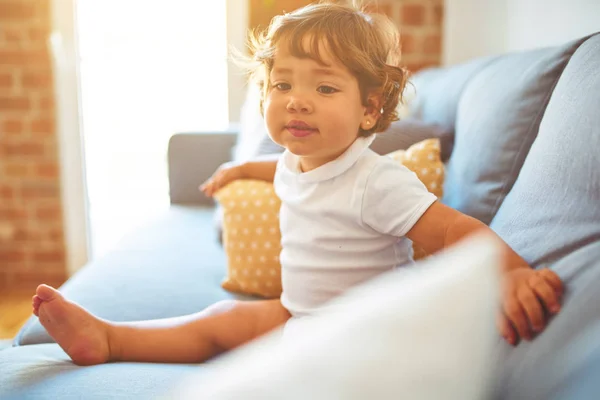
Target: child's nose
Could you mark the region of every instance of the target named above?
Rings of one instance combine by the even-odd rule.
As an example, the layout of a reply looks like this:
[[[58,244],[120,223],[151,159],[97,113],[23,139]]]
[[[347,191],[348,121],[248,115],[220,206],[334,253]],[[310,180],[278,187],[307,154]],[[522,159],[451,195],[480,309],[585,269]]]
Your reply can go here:
[[[309,101],[299,96],[291,96],[288,102],[287,106],[287,110],[290,112],[308,113],[312,112],[313,108]]]

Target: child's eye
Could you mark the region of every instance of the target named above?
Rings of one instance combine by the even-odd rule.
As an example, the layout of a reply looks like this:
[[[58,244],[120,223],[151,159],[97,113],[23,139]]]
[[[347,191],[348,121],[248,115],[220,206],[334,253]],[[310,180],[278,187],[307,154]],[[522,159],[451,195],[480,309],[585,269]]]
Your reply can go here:
[[[318,87],[317,91],[323,94],[332,94],[338,92],[338,90],[332,87],[323,85],[323,86]]]
[[[272,86],[278,90],[283,91],[289,90],[291,87],[291,85],[287,83],[278,83]]]

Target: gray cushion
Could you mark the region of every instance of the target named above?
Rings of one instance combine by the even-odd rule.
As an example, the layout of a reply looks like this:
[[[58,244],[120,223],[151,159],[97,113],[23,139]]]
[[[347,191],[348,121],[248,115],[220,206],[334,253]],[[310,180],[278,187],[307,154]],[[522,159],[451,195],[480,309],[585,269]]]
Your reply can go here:
[[[173,206],[168,212],[147,226],[135,232],[122,242],[117,249],[83,269],[61,288],[61,292],[99,317],[117,321],[141,320],[171,317],[197,312],[217,301],[229,298],[250,298],[242,296],[235,296],[219,287],[225,275],[225,256],[216,239],[212,223],[213,208]],[[36,318],[32,317],[16,338],[16,344],[23,345],[53,342]]]
[[[374,151],[379,154],[386,154],[398,150],[404,150],[408,148],[412,145],[426,139],[435,138],[440,139],[441,149],[441,157],[443,161],[449,157],[452,150],[453,138],[452,131],[436,124],[428,123],[412,118],[409,118],[393,122],[387,131],[376,135],[376,138],[370,147]]]
[[[0,398],[6,400],[45,399],[54,400],[61,399],[151,399],[166,395],[176,387],[180,380],[199,372],[204,366],[177,364],[123,363],[106,364],[89,367],[79,367],[73,364],[57,344],[43,344],[16,348],[0,351]]]
[[[553,89],[570,57],[585,39],[580,39],[563,46],[507,55],[499,58],[479,72],[469,83],[465,89],[459,105],[456,126],[454,149],[446,171],[443,201],[450,206],[489,224],[507,194],[511,189],[532,143],[536,136],[541,119]]]
[[[172,204],[183,204],[214,205],[213,200],[203,195],[197,188],[210,177],[221,164],[231,160],[232,147],[237,137],[237,131],[233,130],[218,132],[183,133],[175,134],[170,138],[168,148],[168,167],[170,200]]]
[[[547,330],[532,342],[519,345],[516,349],[505,348],[497,397],[503,399],[546,399],[559,388],[565,389],[575,370],[583,365],[598,366],[590,357],[600,341],[598,330],[592,341],[588,333],[600,318],[600,161],[600,55],[600,36],[596,36],[581,45],[565,69],[553,93],[540,126],[539,133],[527,157],[517,181],[490,226],[533,266],[547,265],[557,272],[566,283],[566,295],[561,313],[552,321]],[[600,381],[596,381],[596,391],[600,390]]]
[[[420,72],[410,79],[416,90],[416,96],[410,103],[410,112],[412,117],[420,119],[426,122],[439,125],[445,129],[454,132],[458,104],[465,86],[483,68],[494,61],[496,57],[489,57],[471,61],[466,63],[444,68],[431,68]]]
[[[518,179],[498,212],[491,225],[515,250],[534,266],[557,261],[567,254],[591,242],[600,240],[600,47],[600,34],[587,41],[573,56],[556,87],[546,111],[537,137],[522,168]]]

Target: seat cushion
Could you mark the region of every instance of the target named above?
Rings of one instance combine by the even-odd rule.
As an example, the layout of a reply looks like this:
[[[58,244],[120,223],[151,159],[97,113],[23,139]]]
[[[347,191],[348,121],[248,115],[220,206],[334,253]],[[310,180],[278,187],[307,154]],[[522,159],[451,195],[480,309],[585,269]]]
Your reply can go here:
[[[499,339],[498,345],[497,378],[494,399],[511,400],[544,400],[552,398],[559,391],[568,389],[569,383],[575,380],[575,374],[600,373],[600,359],[597,354],[600,349],[600,330],[596,329],[600,314],[600,240],[574,252],[552,265],[552,269],[563,279],[566,289],[561,311],[552,319],[544,332],[530,342],[522,342],[516,347],[512,347]],[[596,393],[600,393],[600,379],[588,384],[588,392],[592,386]]]
[[[458,107],[454,147],[453,152],[448,163],[444,203],[485,223],[489,224],[513,185],[535,137],[550,96],[570,57],[585,39],[580,39],[562,46],[506,55],[499,58],[484,68],[467,84]]]
[[[91,400],[118,399],[147,399],[156,398],[172,390],[183,377],[201,374],[204,367],[200,365],[133,363],[115,363],[86,367],[75,366],[57,344],[43,344],[11,348],[0,352],[0,398],[6,400],[41,399],[87,399]]]
[[[225,256],[216,239],[212,220],[213,208],[173,206],[164,215],[131,234],[121,242],[117,248],[102,258],[92,262],[59,288],[63,294],[99,317],[116,321],[143,320],[169,317],[197,312],[220,300],[234,297],[248,299],[243,296],[235,296],[219,287],[225,273]],[[54,342],[36,318],[32,317],[20,332],[15,341],[18,345]]]
[[[583,43],[569,61],[553,93],[540,126],[539,133],[526,159],[518,179],[490,226],[533,266],[550,266],[564,280],[566,289],[562,310],[551,322],[547,330],[530,343],[523,343],[513,350],[505,345],[497,399],[547,399],[574,379],[573,373],[582,366],[599,367],[590,358],[594,349],[588,333],[600,318],[600,191],[600,69],[600,34]],[[596,380],[594,384],[596,393],[600,392],[600,381]],[[596,335],[594,340],[596,348],[600,340],[600,335]]]

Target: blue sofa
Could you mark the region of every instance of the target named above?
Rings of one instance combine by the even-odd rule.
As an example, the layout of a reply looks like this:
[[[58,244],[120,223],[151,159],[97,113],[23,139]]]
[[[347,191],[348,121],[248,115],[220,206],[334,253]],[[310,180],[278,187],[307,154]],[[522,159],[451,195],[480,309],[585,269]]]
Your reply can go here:
[[[418,96],[411,102],[411,115],[454,131],[454,149],[447,164],[444,202],[487,223],[534,267],[549,266],[563,278],[566,288],[562,312],[550,322],[549,328],[533,341],[512,348],[498,338],[495,358],[489,361],[495,369],[491,399],[584,399],[600,397],[600,187],[600,33],[559,46],[481,59],[457,66],[426,70],[413,77]],[[222,162],[228,159],[236,139],[234,132],[207,134],[176,134],[168,145],[172,207],[165,215],[122,241],[118,249],[82,269],[60,289],[69,297],[101,317],[120,321],[168,317],[195,312],[219,300],[234,297],[219,286],[225,271],[225,257],[216,237],[212,206],[201,199],[196,188]],[[46,333],[33,317],[15,338],[14,347],[0,351],[0,399],[72,399],[153,398],[170,391],[182,378],[202,370],[202,365],[166,365],[146,363],[118,363],[86,367],[76,367]]]

